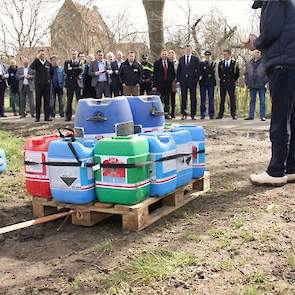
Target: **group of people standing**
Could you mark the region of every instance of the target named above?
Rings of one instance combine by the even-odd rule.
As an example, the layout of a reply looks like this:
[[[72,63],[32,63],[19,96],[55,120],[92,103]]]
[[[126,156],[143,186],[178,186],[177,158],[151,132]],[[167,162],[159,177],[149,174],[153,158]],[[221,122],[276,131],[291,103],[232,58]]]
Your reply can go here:
[[[184,55],[178,60],[175,51],[163,49],[160,58],[151,64],[148,55],[143,55],[140,62],[137,61],[135,52],[129,51],[126,60],[119,50],[115,56],[110,52],[105,57],[102,50],[97,50],[94,57],[90,56],[86,57],[84,53],[76,50],[71,50],[71,57],[60,66],[58,56],[52,55],[47,61],[44,49],[38,50],[37,56],[30,66],[27,58],[22,58],[22,64],[19,68],[13,59],[7,71],[4,64],[0,62],[0,116],[4,118],[4,96],[6,85],[10,85],[10,95],[12,111],[17,116],[16,105],[19,100],[19,114],[22,118],[27,116],[26,107],[28,102],[30,115],[36,118],[36,122],[40,122],[41,106],[43,101],[45,121],[50,121],[56,116],[56,104],[58,100],[58,108],[60,117],[65,117],[65,121],[71,121],[73,112],[72,107],[74,96],[77,101],[83,98],[93,98],[100,99],[104,97],[131,96],[159,94],[162,100],[167,120],[175,118],[176,96],[178,91],[181,98],[181,108],[182,120],[186,120],[189,115],[195,121],[197,110],[197,86],[199,82],[201,99],[200,110],[200,118],[205,119],[207,112],[210,119],[222,119],[224,115],[226,97],[227,93],[229,97],[231,118],[237,120],[236,87],[241,72],[237,63],[233,58],[230,50],[223,50],[223,59],[218,63],[212,60],[212,54],[209,50],[204,53],[204,60],[200,61],[198,57],[192,54],[192,46],[186,45],[184,51]],[[253,59],[246,65],[245,80],[251,95],[250,110],[248,120],[254,119],[257,93],[260,97],[261,106],[260,115],[261,120],[265,120],[265,93],[267,80],[260,53],[257,49]],[[219,113],[215,117],[215,92],[218,74],[220,82],[220,106]],[[66,108],[64,104],[64,87],[66,91]],[[190,99],[190,111],[187,110],[188,98]],[[208,113],[206,107],[207,98],[208,98]],[[35,103],[33,92],[35,88]]]

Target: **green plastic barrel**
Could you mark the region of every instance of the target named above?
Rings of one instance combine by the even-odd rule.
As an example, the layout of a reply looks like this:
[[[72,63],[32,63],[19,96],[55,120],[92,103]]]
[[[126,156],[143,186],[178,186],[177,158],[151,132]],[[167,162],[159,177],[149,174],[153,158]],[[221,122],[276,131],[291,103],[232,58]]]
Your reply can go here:
[[[148,142],[145,138],[136,136],[106,138],[97,142],[94,152],[95,162],[97,168],[95,168],[96,191],[99,202],[110,203],[126,205],[132,205],[140,202],[149,197],[150,187],[150,165],[148,163],[150,159]],[[125,167],[101,167],[97,164],[110,164],[114,165],[119,164],[137,164],[135,168]]]

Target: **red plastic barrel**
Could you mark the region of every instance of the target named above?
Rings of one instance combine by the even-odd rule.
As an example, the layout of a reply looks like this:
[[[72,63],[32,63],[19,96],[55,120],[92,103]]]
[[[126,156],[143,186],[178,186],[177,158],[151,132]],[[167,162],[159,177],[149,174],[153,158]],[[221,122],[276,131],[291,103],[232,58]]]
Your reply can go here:
[[[51,199],[50,183],[49,182],[48,167],[43,164],[36,165],[25,165],[25,169],[26,185],[27,191],[30,195],[40,197]],[[47,154],[49,145],[51,141],[59,139],[59,135],[55,134],[53,135],[48,135],[36,137],[31,138],[26,141],[24,148],[24,155],[25,161],[40,163],[47,162]]]

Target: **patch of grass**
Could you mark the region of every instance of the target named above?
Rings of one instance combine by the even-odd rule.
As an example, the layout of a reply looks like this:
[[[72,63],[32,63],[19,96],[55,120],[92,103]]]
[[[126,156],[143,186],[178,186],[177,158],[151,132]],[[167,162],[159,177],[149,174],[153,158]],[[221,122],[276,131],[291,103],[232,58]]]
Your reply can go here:
[[[291,254],[287,254],[287,263],[290,268],[295,268],[295,258],[294,254],[290,253]]]
[[[262,272],[258,271],[254,274],[254,275],[252,279],[253,283],[258,284],[256,285],[260,285],[264,284],[266,279],[264,274]]]
[[[82,282],[80,277],[78,277],[80,276],[76,277],[72,284],[74,289],[76,290],[80,290],[82,285]]]
[[[226,238],[222,239],[221,239],[218,244],[218,248],[220,249],[224,249],[231,246],[231,240]]]
[[[236,219],[232,222],[232,226],[236,229],[240,229],[245,226],[244,221],[241,219]]]
[[[100,244],[95,247],[95,249],[97,252],[110,254],[111,253],[113,249],[112,240],[109,239]]]
[[[241,232],[240,236],[243,240],[245,243],[249,243],[256,240],[255,239],[255,238],[253,233],[249,231],[245,230]]]
[[[201,241],[201,237],[198,235],[189,230],[185,231],[183,236],[186,241],[190,241],[199,242]]]
[[[257,295],[259,294],[258,289],[256,286],[252,285],[250,286],[248,286],[243,294],[244,295]]]
[[[233,268],[233,266],[232,261],[228,260],[221,260],[219,263],[219,267],[223,270],[227,271],[231,271]]]
[[[260,235],[260,240],[263,242],[267,242],[270,238],[267,232],[265,231],[263,231]]]
[[[212,229],[208,231],[208,234],[212,237],[216,239],[219,239],[227,234],[227,231],[223,229],[219,229],[215,228],[217,229]]]
[[[165,248],[157,248],[153,250],[142,252],[127,262],[127,264],[116,271],[107,278],[104,284],[106,288],[117,294],[115,291],[126,290],[130,287],[139,286],[137,285],[144,286],[150,285],[156,281],[162,281],[182,268],[197,264],[197,258],[188,252],[175,251]]]
[[[23,158],[23,150],[24,142],[25,142],[24,138],[17,137],[8,132],[0,131],[0,148],[4,149],[5,152],[7,157],[8,163],[8,170],[12,172],[21,172],[23,169],[24,164],[23,163],[24,159]]]

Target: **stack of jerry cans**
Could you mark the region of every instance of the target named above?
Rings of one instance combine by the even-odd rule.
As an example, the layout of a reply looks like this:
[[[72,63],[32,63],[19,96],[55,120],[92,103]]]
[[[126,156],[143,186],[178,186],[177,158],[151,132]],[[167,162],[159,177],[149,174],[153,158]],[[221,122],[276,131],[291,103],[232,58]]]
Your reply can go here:
[[[26,141],[24,148],[24,152],[25,164],[26,162],[25,168],[26,188],[28,193],[33,196],[41,197],[50,199],[52,197],[50,189],[49,176],[48,166],[44,164],[47,160],[48,156],[48,147],[51,142],[59,139],[59,135],[56,134],[52,135],[48,135],[36,137],[31,138]]]
[[[149,197],[150,189],[150,179],[149,148],[148,142],[145,138],[137,136],[129,136],[123,137],[105,138],[97,142],[95,149],[94,155],[96,167],[94,168],[95,172],[96,188],[97,196],[100,202],[127,205],[137,204],[138,203]],[[100,165],[115,165],[111,167],[100,167]],[[133,166],[135,167],[124,167],[125,164]],[[121,167],[115,167],[119,164]]]
[[[164,127],[165,121],[165,115],[160,97],[158,96],[141,96],[139,97],[127,97],[133,117],[133,119],[135,126],[136,133],[140,133],[162,131]]]
[[[186,130],[190,132],[192,137],[192,157],[193,175],[193,179],[198,179],[203,177],[205,172],[205,132],[203,127],[195,125],[181,125],[183,126],[178,126],[176,129],[182,130]]]
[[[118,135],[123,135],[121,136],[129,135],[134,133],[134,127],[132,114],[127,99],[124,97],[115,97],[117,98],[100,99],[102,100],[92,99],[85,99],[79,100],[75,120],[75,128],[81,130],[85,138],[100,139],[106,137],[112,137]]]
[[[151,133],[139,134],[148,140],[149,144],[149,148],[151,159],[154,162],[151,166],[151,182],[150,197],[161,197],[172,192],[176,190],[177,177],[176,162],[176,144],[175,142],[169,133],[165,133]]]
[[[192,176],[193,172],[192,167],[192,137],[189,131],[185,130],[180,130],[174,129],[166,132],[171,135],[174,140],[176,144],[177,156],[177,161],[176,165],[177,169],[177,187],[180,187],[185,185],[191,182],[192,180]]]
[[[7,166],[7,162],[5,153],[3,149],[0,149],[0,174],[1,174],[6,170]]]
[[[96,141],[92,140],[88,140],[84,141],[79,139],[67,138],[63,138],[53,142],[49,145],[48,156],[48,161],[50,185],[53,198],[55,200],[62,203],[79,204],[87,204],[96,200],[95,186],[94,179],[94,174],[92,169],[93,161],[93,152]]]

